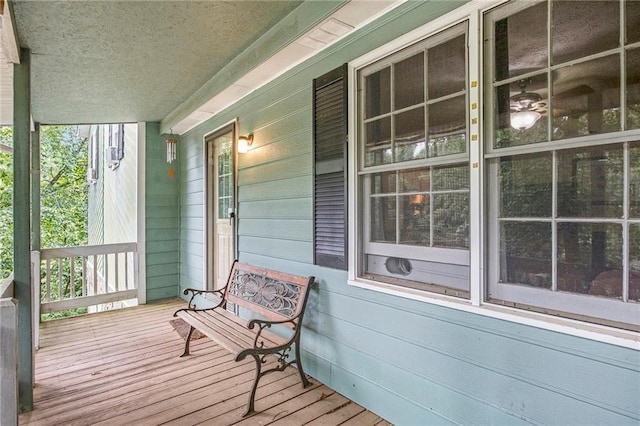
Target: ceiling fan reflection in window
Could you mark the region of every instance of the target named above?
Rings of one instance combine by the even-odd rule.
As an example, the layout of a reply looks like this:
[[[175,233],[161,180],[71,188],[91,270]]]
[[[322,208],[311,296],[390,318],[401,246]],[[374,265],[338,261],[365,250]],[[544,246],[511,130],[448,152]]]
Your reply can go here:
[[[512,127],[518,130],[524,130],[529,129],[534,126],[537,121],[547,112],[547,103],[543,101],[541,96],[534,92],[526,92],[526,85],[531,82],[531,79],[523,79],[518,81],[521,92],[515,95],[510,98],[510,123]]]

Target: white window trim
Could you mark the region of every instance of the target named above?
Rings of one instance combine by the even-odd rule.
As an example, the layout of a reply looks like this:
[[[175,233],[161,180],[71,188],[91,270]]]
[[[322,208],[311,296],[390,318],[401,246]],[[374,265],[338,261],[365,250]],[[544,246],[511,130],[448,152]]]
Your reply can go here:
[[[483,77],[481,68],[483,55],[482,33],[484,12],[503,3],[508,0],[473,0],[467,4],[348,63],[348,113],[350,118],[357,117],[357,72],[362,68],[388,56],[410,45],[466,20],[469,22],[469,50],[468,67],[470,87],[468,93],[470,105],[469,144],[470,184],[470,248],[469,253],[470,275],[470,300],[463,299],[364,279],[356,276],[358,261],[358,242],[363,232],[357,220],[358,201],[362,195],[358,182],[357,149],[359,120],[349,119],[349,175],[348,188],[350,196],[348,200],[349,222],[348,284],[356,287],[497,319],[633,349],[640,350],[640,333],[493,304],[484,302],[485,297],[484,232],[484,208],[482,202],[484,195],[483,159],[482,98]]]

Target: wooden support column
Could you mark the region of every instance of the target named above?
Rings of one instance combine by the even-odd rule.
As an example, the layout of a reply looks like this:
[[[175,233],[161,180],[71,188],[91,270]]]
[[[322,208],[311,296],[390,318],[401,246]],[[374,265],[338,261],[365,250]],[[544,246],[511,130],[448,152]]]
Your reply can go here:
[[[31,143],[31,172],[32,176],[31,181],[31,203],[32,207],[31,214],[32,225],[31,242],[31,250],[39,251],[41,247],[41,234],[40,221],[41,215],[40,200],[41,196],[40,189],[40,179],[41,175],[40,170],[40,152],[40,123],[34,123],[34,131],[32,132]]]
[[[19,412],[29,411],[33,410],[33,370],[32,303],[30,255],[30,119],[31,114],[30,101],[30,50],[21,48],[21,64],[14,64],[14,78],[13,83],[14,98],[13,109],[14,113],[13,126],[13,167],[14,171],[13,186],[13,196],[14,239],[13,243],[14,263],[14,296],[18,301],[18,370]]]
[[[32,280],[33,284],[32,293],[33,298],[32,315],[32,329],[34,350],[39,347],[40,300],[40,290],[38,277],[40,272],[39,252],[41,248],[41,154],[40,123],[34,123],[34,129],[31,136],[31,232],[32,272]]]

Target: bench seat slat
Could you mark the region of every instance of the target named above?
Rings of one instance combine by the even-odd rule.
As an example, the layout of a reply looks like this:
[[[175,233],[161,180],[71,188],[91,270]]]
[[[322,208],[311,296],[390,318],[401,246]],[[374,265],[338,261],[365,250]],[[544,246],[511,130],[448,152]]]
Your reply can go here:
[[[257,330],[251,330],[247,328],[249,321],[239,317],[228,311],[219,309],[217,309],[213,312],[207,311],[203,312],[215,322],[220,323],[223,328],[229,325],[232,327],[234,333],[236,333],[240,336],[246,336],[246,340],[250,347],[253,343]],[[261,334],[262,339],[269,347],[278,346],[285,344],[289,340],[267,330],[263,330]]]
[[[194,312],[181,311],[176,315],[201,332],[222,346],[236,356],[242,349],[242,346],[237,344],[236,342],[228,338],[224,335],[218,332],[213,328],[208,326],[198,315],[194,315]]]
[[[178,316],[210,338],[215,341],[235,355],[247,348],[253,347],[255,337],[255,333],[247,328],[245,322],[240,321],[227,312],[218,309],[214,314],[206,311],[184,311],[178,312]],[[263,341],[266,347],[274,347],[284,344],[286,340],[272,333],[263,330],[260,341]]]
[[[218,309],[214,312],[208,312],[206,311],[199,314],[210,327],[221,330],[228,330],[229,338],[247,347],[251,347],[254,339],[255,335],[252,331],[246,328],[246,323],[242,323],[239,321],[234,321],[234,319],[225,314],[226,311]]]

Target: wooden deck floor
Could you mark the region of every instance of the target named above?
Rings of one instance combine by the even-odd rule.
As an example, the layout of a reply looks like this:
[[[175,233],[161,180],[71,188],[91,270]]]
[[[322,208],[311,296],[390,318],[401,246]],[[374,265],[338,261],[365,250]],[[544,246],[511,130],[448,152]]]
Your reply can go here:
[[[179,358],[183,340],[170,324],[173,311],[185,303],[175,300],[128,309],[47,322],[42,325],[40,347],[36,355],[36,386],[34,390],[35,410],[19,416],[19,425],[157,425],[161,424],[256,425],[388,425],[384,420],[314,380],[312,386],[303,390],[296,372],[292,367],[281,373],[270,373],[261,380],[256,399],[256,414],[247,418],[242,418],[254,373],[253,360],[236,363],[225,350],[206,338],[192,341],[192,356]]]

